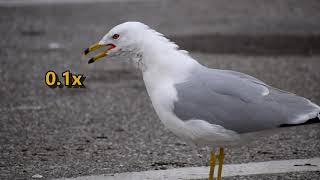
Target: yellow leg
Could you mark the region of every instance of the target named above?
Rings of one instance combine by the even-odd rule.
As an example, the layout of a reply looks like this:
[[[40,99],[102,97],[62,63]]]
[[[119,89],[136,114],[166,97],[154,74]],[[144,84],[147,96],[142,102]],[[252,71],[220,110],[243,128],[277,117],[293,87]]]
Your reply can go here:
[[[216,156],[214,151],[211,151],[210,164],[209,178],[207,179],[212,180],[213,180],[214,174],[214,170],[215,166]]]
[[[224,148],[220,148],[219,151],[220,151],[219,154],[219,162],[218,173],[217,180],[221,180],[222,173],[222,169],[224,158]]]

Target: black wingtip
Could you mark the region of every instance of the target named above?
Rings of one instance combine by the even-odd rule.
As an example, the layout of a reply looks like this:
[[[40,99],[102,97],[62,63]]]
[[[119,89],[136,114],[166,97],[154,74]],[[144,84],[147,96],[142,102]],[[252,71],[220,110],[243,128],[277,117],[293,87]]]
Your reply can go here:
[[[92,57],[88,62],[88,64],[90,64],[94,62],[94,59]]]
[[[86,55],[90,52],[88,47],[84,52],[84,55]]]
[[[282,124],[278,127],[289,127],[296,126],[307,125],[311,124],[320,123],[320,117],[319,116],[312,119],[309,119],[309,120],[303,123],[297,124]]]

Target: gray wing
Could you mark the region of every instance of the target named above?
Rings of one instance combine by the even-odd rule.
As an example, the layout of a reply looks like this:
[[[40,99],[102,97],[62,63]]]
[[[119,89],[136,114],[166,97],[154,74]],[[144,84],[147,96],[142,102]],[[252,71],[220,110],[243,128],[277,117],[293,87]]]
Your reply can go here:
[[[174,104],[173,110],[177,117],[183,120],[199,119],[204,120],[212,124],[220,125],[227,129],[240,133],[244,133],[256,131],[278,127],[283,124],[287,124],[302,123],[310,118],[316,117],[320,110],[319,106],[312,103],[308,100],[290,93],[273,88],[267,85],[261,81],[255,78],[245,74],[233,71],[212,69],[201,67],[194,70],[192,74],[188,80],[182,83],[174,85],[177,91],[178,100]]]

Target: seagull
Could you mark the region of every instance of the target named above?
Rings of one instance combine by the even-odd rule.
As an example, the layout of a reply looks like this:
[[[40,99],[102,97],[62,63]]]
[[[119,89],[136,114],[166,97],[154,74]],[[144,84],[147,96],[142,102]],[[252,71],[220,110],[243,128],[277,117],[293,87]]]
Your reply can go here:
[[[84,51],[85,55],[97,49],[103,48],[104,50],[91,58],[88,62],[89,64],[97,61],[106,56],[111,57],[128,59],[142,72],[145,85],[153,106],[159,118],[166,127],[179,137],[200,146],[212,146],[210,161],[209,180],[213,179],[216,160],[219,164],[217,179],[221,180],[224,157],[224,148],[239,145],[246,142],[269,129],[275,129],[280,127],[314,123],[319,123],[319,118],[320,107],[306,98],[272,87],[252,76],[236,71],[209,68],[202,65],[189,55],[187,51],[180,50],[178,46],[166,38],[162,34],[139,22],[125,22],[114,27],[98,42],[92,45]],[[219,147],[219,153],[214,152]]]

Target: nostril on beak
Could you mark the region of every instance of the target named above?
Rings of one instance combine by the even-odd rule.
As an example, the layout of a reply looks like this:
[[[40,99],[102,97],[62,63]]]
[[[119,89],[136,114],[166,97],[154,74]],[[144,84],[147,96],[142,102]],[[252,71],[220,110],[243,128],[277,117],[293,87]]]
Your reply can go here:
[[[90,52],[88,47],[84,52],[84,55],[86,55]]]

